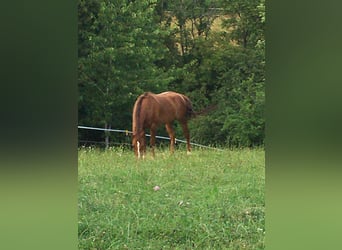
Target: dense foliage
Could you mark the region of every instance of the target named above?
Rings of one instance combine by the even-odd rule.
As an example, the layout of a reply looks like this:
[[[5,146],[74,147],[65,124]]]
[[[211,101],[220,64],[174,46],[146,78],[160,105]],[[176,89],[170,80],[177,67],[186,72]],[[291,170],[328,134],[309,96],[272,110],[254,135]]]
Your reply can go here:
[[[264,0],[215,0],[177,0],[173,1],[157,0],[128,1],[122,0],[79,0],[79,116],[79,124],[105,128],[130,129],[132,108],[136,97],[145,91],[160,92],[168,90],[174,90],[188,95],[197,111],[210,107],[214,107],[210,113],[194,119],[190,124],[193,141],[214,145],[245,146],[263,145],[264,141],[264,118],[265,48],[264,30],[265,26],[265,7]],[[79,129],[79,140],[103,141],[106,136],[103,132],[96,133]],[[123,135],[110,134],[112,141],[128,140]],[[181,138],[181,130],[177,127],[177,135]]]

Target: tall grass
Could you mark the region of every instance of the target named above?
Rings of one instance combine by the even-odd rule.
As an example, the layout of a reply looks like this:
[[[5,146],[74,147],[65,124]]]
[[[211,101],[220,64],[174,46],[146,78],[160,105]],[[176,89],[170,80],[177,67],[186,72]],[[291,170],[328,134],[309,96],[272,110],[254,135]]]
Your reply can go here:
[[[174,155],[170,155],[168,151],[157,151],[155,159],[148,158],[137,162],[130,150],[115,148],[104,151],[91,149],[79,149],[79,249],[260,249],[264,249],[265,229],[264,214],[265,210],[264,193],[265,180],[264,153],[263,149],[247,149],[218,151],[208,150],[194,150],[191,156],[187,156],[184,151],[178,150]],[[153,187],[160,186],[160,190],[154,191]]]

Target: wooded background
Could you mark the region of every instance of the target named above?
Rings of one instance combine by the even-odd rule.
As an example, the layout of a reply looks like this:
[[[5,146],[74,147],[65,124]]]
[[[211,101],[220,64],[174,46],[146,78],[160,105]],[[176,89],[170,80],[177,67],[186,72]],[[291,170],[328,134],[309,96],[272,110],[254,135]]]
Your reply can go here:
[[[265,137],[265,121],[264,117],[265,95],[265,0],[176,0],[172,1],[156,0],[127,1],[121,0],[78,0],[78,51],[79,125],[107,128],[131,130],[131,116],[134,103],[137,97],[145,91],[149,91],[157,93],[169,90],[176,91],[189,96],[196,112],[210,106],[216,108],[206,115],[195,118],[189,124],[192,141],[206,145],[246,147],[263,145]],[[123,134],[109,133],[79,130],[79,141],[104,141],[106,136],[112,141],[129,143],[130,139]],[[175,124],[177,137],[182,138],[181,128]],[[166,135],[165,129],[161,128],[158,134]]]

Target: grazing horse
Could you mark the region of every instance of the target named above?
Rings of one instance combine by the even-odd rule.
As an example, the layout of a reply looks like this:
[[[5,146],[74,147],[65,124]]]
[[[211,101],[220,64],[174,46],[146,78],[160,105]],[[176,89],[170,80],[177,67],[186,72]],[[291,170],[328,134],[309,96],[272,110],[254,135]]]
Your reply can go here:
[[[150,92],[146,92],[138,97],[134,105],[132,119],[132,130],[133,134],[132,139],[132,143],[136,157],[145,157],[146,151],[146,146],[145,129],[150,129],[151,136],[150,141],[153,158],[154,156],[154,151],[156,132],[157,127],[164,124],[170,137],[170,150],[172,154],[174,152],[175,136],[172,124],[175,120],[178,120],[182,126],[183,132],[187,142],[187,153],[190,153],[191,150],[189,128],[188,130],[187,122],[194,113],[190,99],[187,96],[174,92],[169,91],[158,94],[154,94]]]

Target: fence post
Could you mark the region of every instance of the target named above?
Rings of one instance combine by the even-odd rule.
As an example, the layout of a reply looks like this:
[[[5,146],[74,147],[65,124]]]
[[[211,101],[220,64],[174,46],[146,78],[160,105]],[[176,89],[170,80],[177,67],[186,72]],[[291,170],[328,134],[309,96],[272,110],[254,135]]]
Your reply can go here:
[[[105,148],[108,149],[109,147],[109,131],[106,129],[111,129],[111,125],[108,125],[106,121],[105,124],[105,130],[106,128],[105,133]]]

